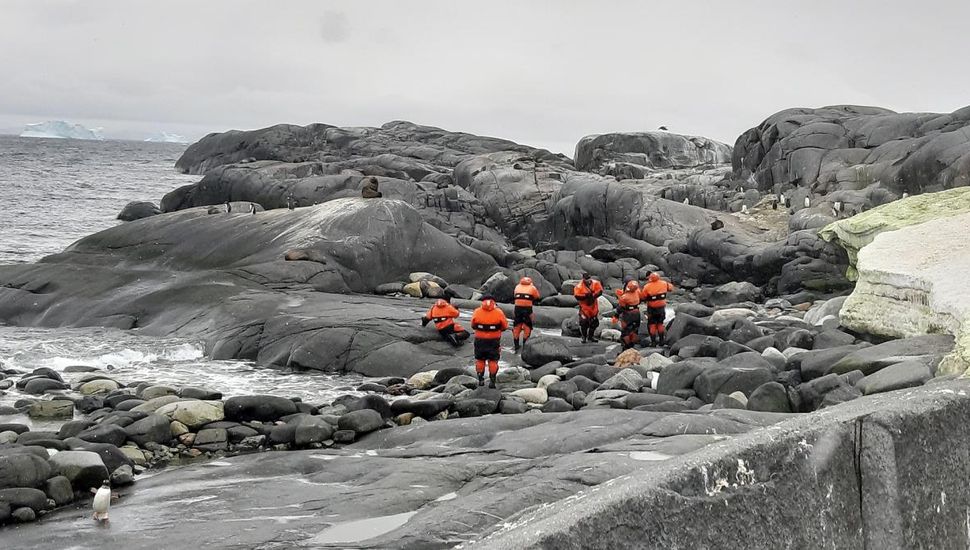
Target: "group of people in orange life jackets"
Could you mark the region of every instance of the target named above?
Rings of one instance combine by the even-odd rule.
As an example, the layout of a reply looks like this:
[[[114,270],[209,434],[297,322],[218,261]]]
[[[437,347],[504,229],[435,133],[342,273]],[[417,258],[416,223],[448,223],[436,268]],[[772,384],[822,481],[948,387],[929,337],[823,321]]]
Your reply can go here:
[[[619,321],[624,349],[632,348],[638,343],[641,320],[640,303],[647,304],[648,329],[652,345],[664,344],[666,294],[674,289],[672,284],[652,272],[642,290],[636,280],[629,280],[622,289],[616,291],[619,303],[614,313],[613,322]],[[479,386],[483,386],[486,366],[490,377],[489,387],[495,388],[501,348],[500,341],[502,333],[509,328],[509,321],[492,296],[484,296],[480,307],[474,311],[471,322],[475,337],[474,352]],[[523,277],[513,291],[514,307],[512,328],[514,347],[516,354],[530,337],[533,329],[534,319],[533,307],[540,298],[540,293],[530,277]],[[599,308],[598,299],[604,291],[601,283],[584,272],[582,279],[576,286],[573,293],[578,302],[581,339],[583,343],[598,341],[593,334],[599,323]],[[439,299],[422,318],[423,326],[432,321],[442,338],[457,348],[471,336],[456,320],[461,313],[445,299]]]

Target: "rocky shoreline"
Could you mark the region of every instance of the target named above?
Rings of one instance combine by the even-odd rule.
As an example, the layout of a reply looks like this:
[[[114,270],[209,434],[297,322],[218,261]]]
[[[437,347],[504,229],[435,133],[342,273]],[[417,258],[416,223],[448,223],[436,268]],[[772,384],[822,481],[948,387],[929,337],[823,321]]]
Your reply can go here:
[[[0,266],[0,321],[27,326],[110,326],[152,335],[200,338],[210,357],[244,359],[269,367],[360,373],[372,380],[331,403],[306,403],[283,396],[232,396],[205,389],[113,380],[104,372],[2,371],[0,390],[31,394],[0,414],[0,513],[0,523],[28,521],[79,498],[108,476],[119,486],[164,465],[223,462],[237,466],[217,491],[226,499],[239,498],[231,479],[258,464],[295,465],[325,477],[328,470],[352,485],[361,509],[333,512],[339,523],[373,518],[383,497],[411,521],[367,538],[369,547],[447,547],[473,540],[510,517],[642,468],[659,452],[658,462],[749,431],[877,394],[944,382],[963,371],[937,369],[954,351],[958,328],[891,330],[852,296],[855,272],[866,274],[865,255],[826,234],[919,207],[922,198],[962,180],[957,150],[970,152],[969,140],[955,138],[970,121],[970,110],[944,115],[890,113],[886,110],[847,106],[782,111],[741,136],[733,148],[704,138],[659,132],[590,136],[579,143],[575,160],[515,143],[396,121],[377,128],[285,127],[210,135],[188,149],[176,166],[184,172],[204,174],[200,182],[169,192],[157,208],[139,203],[123,213],[133,221],[82,239],[63,252],[32,265]],[[467,312],[483,294],[494,295],[509,314],[513,286],[524,275],[532,278],[543,295],[535,316],[539,330],[517,356],[505,337],[497,389],[478,388],[468,346],[456,350],[418,322],[433,298],[446,297]],[[655,271],[677,284],[668,316],[668,347],[621,351],[608,311],[616,305],[612,290]],[[572,287],[583,272],[604,282],[598,344],[580,344]],[[372,482],[351,472],[395,460],[422,486],[440,487],[439,494],[374,496]],[[4,418],[23,414],[58,419],[57,429],[33,430]],[[310,524],[321,519],[311,512],[294,540],[338,543]],[[557,490],[498,498],[532,476]],[[455,487],[414,469],[427,459],[462,483]],[[147,481],[199,475],[201,464],[152,475]],[[501,508],[470,521],[457,513],[465,505]],[[959,196],[938,207],[937,218],[964,211]],[[486,465],[492,453],[508,468],[497,482]],[[376,177],[383,198],[361,198],[361,189]],[[878,311],[907,307],[908,293],[882,293],[896,302]],[[46,534],[21,527],[22,541],[43,542]],[[869,238],[899,226],[875,226],[855,231]],[[257,543],[285,542],[274,528]],[[291,450],[292,458],[267,458],[266,450]],[[137,490],[121,501],[151,505]],[[452,511],[434,504],[454,492]],[[406,490],[401,479],[382,488]]]

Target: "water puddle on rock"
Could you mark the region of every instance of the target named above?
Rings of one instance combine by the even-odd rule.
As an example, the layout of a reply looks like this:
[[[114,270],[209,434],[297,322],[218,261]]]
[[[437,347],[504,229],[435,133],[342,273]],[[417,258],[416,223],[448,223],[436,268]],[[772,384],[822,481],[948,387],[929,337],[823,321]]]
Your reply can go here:
[[[388,533],[406,524],[411,517],[418,512],[414,511],[392,515],[368,518],[336,524],[320,533],[307,542],[313,544],[335,544],[356,543]]]
[[[629,458],[640,461],[662,461],[671,458],[672,456],[657,452],[651,451],[638,451],[634,452],[629,452]]]

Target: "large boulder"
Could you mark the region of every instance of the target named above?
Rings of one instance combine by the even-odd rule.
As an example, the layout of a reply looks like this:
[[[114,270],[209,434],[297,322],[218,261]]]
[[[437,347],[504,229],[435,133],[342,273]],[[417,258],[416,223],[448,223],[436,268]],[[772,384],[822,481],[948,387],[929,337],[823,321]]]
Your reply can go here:
[[[0,502],[9,505],[10,509],[17,511],[17,509],[26,508],[38,513],[48,509],[48,502],[47,495],[41,490],[33,488],[21,487],[19,488],[12,488],[0,489]]]
[[[0,455],[0,489],[15,487],[41,487],[51,473],[51,468],[47,460],[29,452],[11,452]]]
[[[970,110],[964,108],[949,114],[917,113],[897,113],[883,108],[846,105],[816,108],[796,108],[780,111],[740,136],[734,145],[732,162],[735,178],[753,180],[761,190],[794,189],[804,194],[808,191],[833,196],[840,192],[858,202],[849,201],[848,207],[860,210],[906,192],[913,194],[965,185],[967,180],[965,159],[970,147],[965,137],[965,127],[970,125]],[[864,202],[847,191],[865,189],[874,183],[880,195],[869,191]],[[789,192],[790,197],[800,198],[796,192]],[[792,206],[803,207],[795,201]]]
[[[197,428],[209,423],[223,420],[225,416],[222,402],[191,400],[183,400],[163,406],[156,410],[156,414],[161,415],[180,422],[190,428]]]
[[[712,403],[719,393],[730,394],[736,391],[749,395],[761,385],[774,380],[774,374],[770,368],[758,367],[724,367],[719,365],[712,368],[705,369],[699,373],[692,386],[698,397],[708,403]],[[661,375],[661,382],[666,372]]]
[[[116,218],[123,221],[132,221],[156,215],[161,214],[159,207],[153,203],[144,201],[135,201],[127,203]]]
[[[57,453],[50,458],[51,465],[54,473],[58,475],[62,475],[69,479],[76,490],[86,490],[90,488],[100,487],[103,481],[108,479],[109,471],[99,454],[95,452],[79,450],[71,450]]]
[[[836,243],[846,250],[850,263],[848,275],[852,281],[859,277],[859,256],[862,249],[875,241],[879,235],[932,222],[935,224],[923,231],[934,234],[929,240],[919,242],[920,237],[906,230],[902,235],[915,235],[911,237],[904,237],[905,243],[897,243],[894,237],[886,238],[893,243],[884,242],[880,248],[890,245],[898,251],[902,245],[910,246],[910,242],[929,245],[949,251],[949,245],[938,241],[940,237],[958,238],[958,235],[948,234],[942,226],[965,227],[965,221],[947,220],[952,217],[963,217],[970,212],[970,189],[965,184],[948,190],[917,195],[889,203],[834,223],[819,231],[820,238]],[[916,254],[921,258],[929,258],[931,253],[929,249]],[[919,266],[918,258],[904,263]],[[873,250],[869,256],[879,254]],[[874,257],[877,265],[882,264]]]
[[[925,361],[916,359],[903,361],[890,365],[867,376],[858,382],[857,386],[864,395],[902,389],[922,385],[934,377],[930,368]]]
[[[170,427],[171,423],[170,419],[164,416],[157,414],[152,414],[140,420],[135,421],[124,428],[128,439],[143,447],[150,442],[158,444],[166,444],[171,441],[172,435]]]
[[[384,425],[384,420],[377,411],[370,409],[363,409],[355,411],[349,412],[339,418],[338,425],[339,429],[353,431],[359,434],[363,434],[371,432],[380,428]]]
[[[840,312],[842,324],[856,331],[899,338],[938,333],[953,335],[955,339],[954,349],[944,360],[940,367],[940,373],[962,373],[970,367],[970,339],[967,320],[970,315],[970,298],[963,276],[970,267],[970,244],[962,236],[970,221],[970,213],[952,215],[955,207],[947,201],[931,202],[935,197],[911,197],[903,202],[918,198],[925,200],[913,209],[921,215],[941,218],[879,234],[859,252],[857,268],[859,276],[857,285]],[[970,209],[970,191],[964,195],[966,204]]]
[[[705,165],[725,164],[730,161],[732,150],[730,146],[704,137],[684,135],[664,131],[629,133],[611,133],[584,137],[576,144],[575,159],[577,169],[619,176],[624,165],[629,169],[635,167],[640,169],[626,174],[642,177],[648,171],[664,168],[693,168]]]
[[[572,362],[574,356],[570,349],[562,338],[550,337],[546,336],[536,335],[528,340],[522,350],[522,359],[532,367],[540,367],[551,362],[556,361],[563,363],[567,363]]]
[[[252,395],[231,397],[225,401],[224,409],[225,419],[235,421],[248,421],[252,420],[263,421],[275,421],[287,415],[298,413],[296,403],[291,400],[282,397],[267,395]]]
[[[747,405],[748,410],[757,411],[787,413],[793,412],[787,390],[782,384],[772,381],[761,385],[754,390],[748,398]]]
[[[31,418],[48,419],[69,419],[73,418],[75,406],[74,401],[60,399],[59,400],[43,401],[38,401],[31,404],[28,410],[28,414]]]
[[[845,356],[833,365],[830,372],[842,374],[858,370],[864,374],[869,375],[887,366],[907,360],[914,357],[939,358],[953,350],[954,339],[951,335],[932,334],[890,341],[855,351]]]

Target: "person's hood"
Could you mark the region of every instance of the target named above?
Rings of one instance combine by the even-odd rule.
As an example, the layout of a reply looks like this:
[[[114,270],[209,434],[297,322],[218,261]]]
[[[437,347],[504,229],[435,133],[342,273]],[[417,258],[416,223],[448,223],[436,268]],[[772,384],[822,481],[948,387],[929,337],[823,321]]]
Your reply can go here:
[[[651,273],[647,279],[651,282],[655,282],[660,280],[660,276],[656,273]]]
[[[445,299],[439,299],[435,302],[435,306],[441,308],[445,307],[449,304],[448,303]]]
[[[496,303],[494,299],[490,298],[482,299],[482,308],[486,311],[493,311],[496,307]]]

